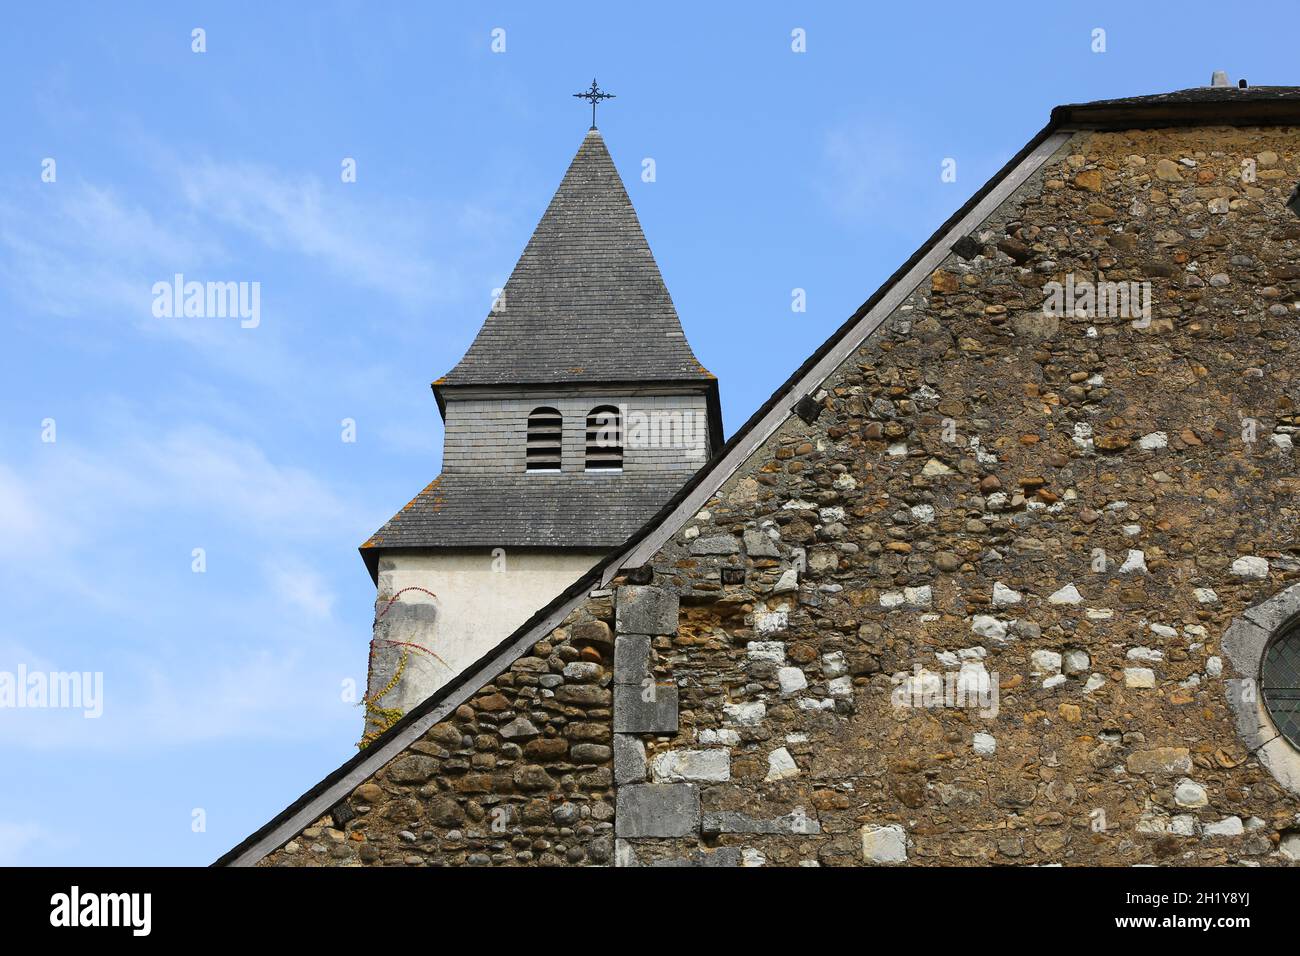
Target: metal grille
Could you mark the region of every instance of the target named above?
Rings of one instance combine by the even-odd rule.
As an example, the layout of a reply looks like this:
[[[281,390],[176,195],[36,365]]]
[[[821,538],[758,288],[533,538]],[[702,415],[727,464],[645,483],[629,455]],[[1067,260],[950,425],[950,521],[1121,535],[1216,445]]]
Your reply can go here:
[[[1292,744],[1300,749],[1300,627],[1288,631],[1271,643],[1265,653],[1261,669],[1261,685],[1264,703],[1279,732]]]

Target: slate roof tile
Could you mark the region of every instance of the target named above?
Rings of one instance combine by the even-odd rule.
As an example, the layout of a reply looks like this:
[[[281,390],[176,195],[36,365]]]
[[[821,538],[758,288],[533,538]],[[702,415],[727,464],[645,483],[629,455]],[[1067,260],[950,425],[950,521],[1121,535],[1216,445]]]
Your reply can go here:
[[[462,360],[436,386],[500,384],[696,380],[712,377],[699,363],[686,340],[675,309],[627,193],[599,131],[589,130],[503,290],[504,308],[491,312]]]
[[[416,547],[570,547],[611,548],[621,543],[658,511],[690,475],[681,474],[645,474],[591,475],[581,474],[504,474],[487,480],[481,475],[443,475],[433,481],[361,547],[365,550]]]

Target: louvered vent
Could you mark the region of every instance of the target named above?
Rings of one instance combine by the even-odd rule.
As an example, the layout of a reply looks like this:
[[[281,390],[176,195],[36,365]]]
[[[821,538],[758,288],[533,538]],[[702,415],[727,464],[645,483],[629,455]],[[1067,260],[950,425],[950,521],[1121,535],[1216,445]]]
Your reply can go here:
[[[539,407],[530,412],[527,425],[526,460],[526,472],[557,472],[561,470],[562,428],[562,415],[557,409],[549,407]]]
[[[587,471],[617,471],[623,468],[623,445],[621,416],[618,408],[611,406],[600,406],[591,410],[587,416],[585,466]]]

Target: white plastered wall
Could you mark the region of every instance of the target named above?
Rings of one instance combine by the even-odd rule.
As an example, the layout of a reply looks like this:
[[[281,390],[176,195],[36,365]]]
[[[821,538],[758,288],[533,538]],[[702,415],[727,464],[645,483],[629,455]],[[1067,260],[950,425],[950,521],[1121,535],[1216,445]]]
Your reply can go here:
[[[470,664],[474,663],[609,553],[605,549],[555,550],[502,549],[494,555],[493,549],[385,555],[380,561],[376,611],[385,613],[375,631],[379,643],[371,669],[368,695],[374,695],[388,684],[403,650],[407,650],[407,662],[398,684],[376,702],[383,707],[410,710]]]

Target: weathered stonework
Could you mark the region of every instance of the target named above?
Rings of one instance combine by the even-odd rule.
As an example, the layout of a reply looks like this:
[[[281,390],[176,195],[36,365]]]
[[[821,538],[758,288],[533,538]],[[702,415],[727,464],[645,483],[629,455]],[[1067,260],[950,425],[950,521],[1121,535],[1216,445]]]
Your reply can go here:
[[[613,862],[612,658],[608,625],[613,617],[612,597],[596,597],[471,699],[353,792],[350,798],[263,861],[261,865],[564,865],[605,864]]]
[[[1244,742],[1232,696],[1242,648],[1268,628],[1260,605],[1300,578],[1293,385],[1300,374],[1300,221],[1283,205],[1300,177],[1300,130],[1207,128],[1076,134],[948,259],[778,430],[640,570],[644,586],[587,602],[580,619],[620,623],[614,652],[574,648],[575,617],[348,801],[357,815],[334,834],[307,831],[267,862],[592,862],[629,865],[1291,864],[1297,856],[1300,800]],[[1150,318],[1043,313],[1044,284],[1073,277],[1151,283]],[[632,716],[646,679],[673,693],[649,725],[613,716],[625,697]],[[576,745],[602,744],[619,771],[575,759]],[[581,658],[601,665],[600,679],[569,682],[564,666]],[[523,717],[539,732],[522,750],[501,729]],[[501,836],[489,833],[490,812],[502,804],[517,813]],[[1255,181],[1242,181],[1243,159],[1254,162]]]
[[[1235,616],[1300,576],[1294,495],[1300,486],[1288,437],[1299,423],[1291,396],[1300,348],[1300,224],[1282,204],[1300,177],[1300,141],[1295,130],[1210,130],[1079,134],[975,235],[977,255],[951,258],[830,381],[813,425],[794,416],[654,559],[655,584],[682,594],[680,629],[665,657],[681,690],[679,734],[646,741],[650,757],[712,741],[731,750],[729,781],[700,784],[705,826],[698,840],[634,841],[636,861],[683,857],[696,847],[741,846],[772,864],[1165,863],[1289,862],[1276,848],[1296,831],[1300,805],[1237,736],[1219,656],[1225,629]],[[1152,282],[1153,308],[1149,324],[1112,316],[1042,316],[1043,284],[1068,276]],[[996,717],[968,707],[897,707],[894,691],[920,669],[998,688]],[[795,834],[770,826],[729,834],[719,819],[775,820],[802,807],[818,830]],[[1238,170],[1247,156],[1272,174],[1245,185]],[[1180,181],[1157,180],[1150,171],[1163,158],[1177,163]],[[723,568],[743,569],[744,585],[724,585]],[[1257,420],[1257,441],[1243,441],[1243,417]]]

